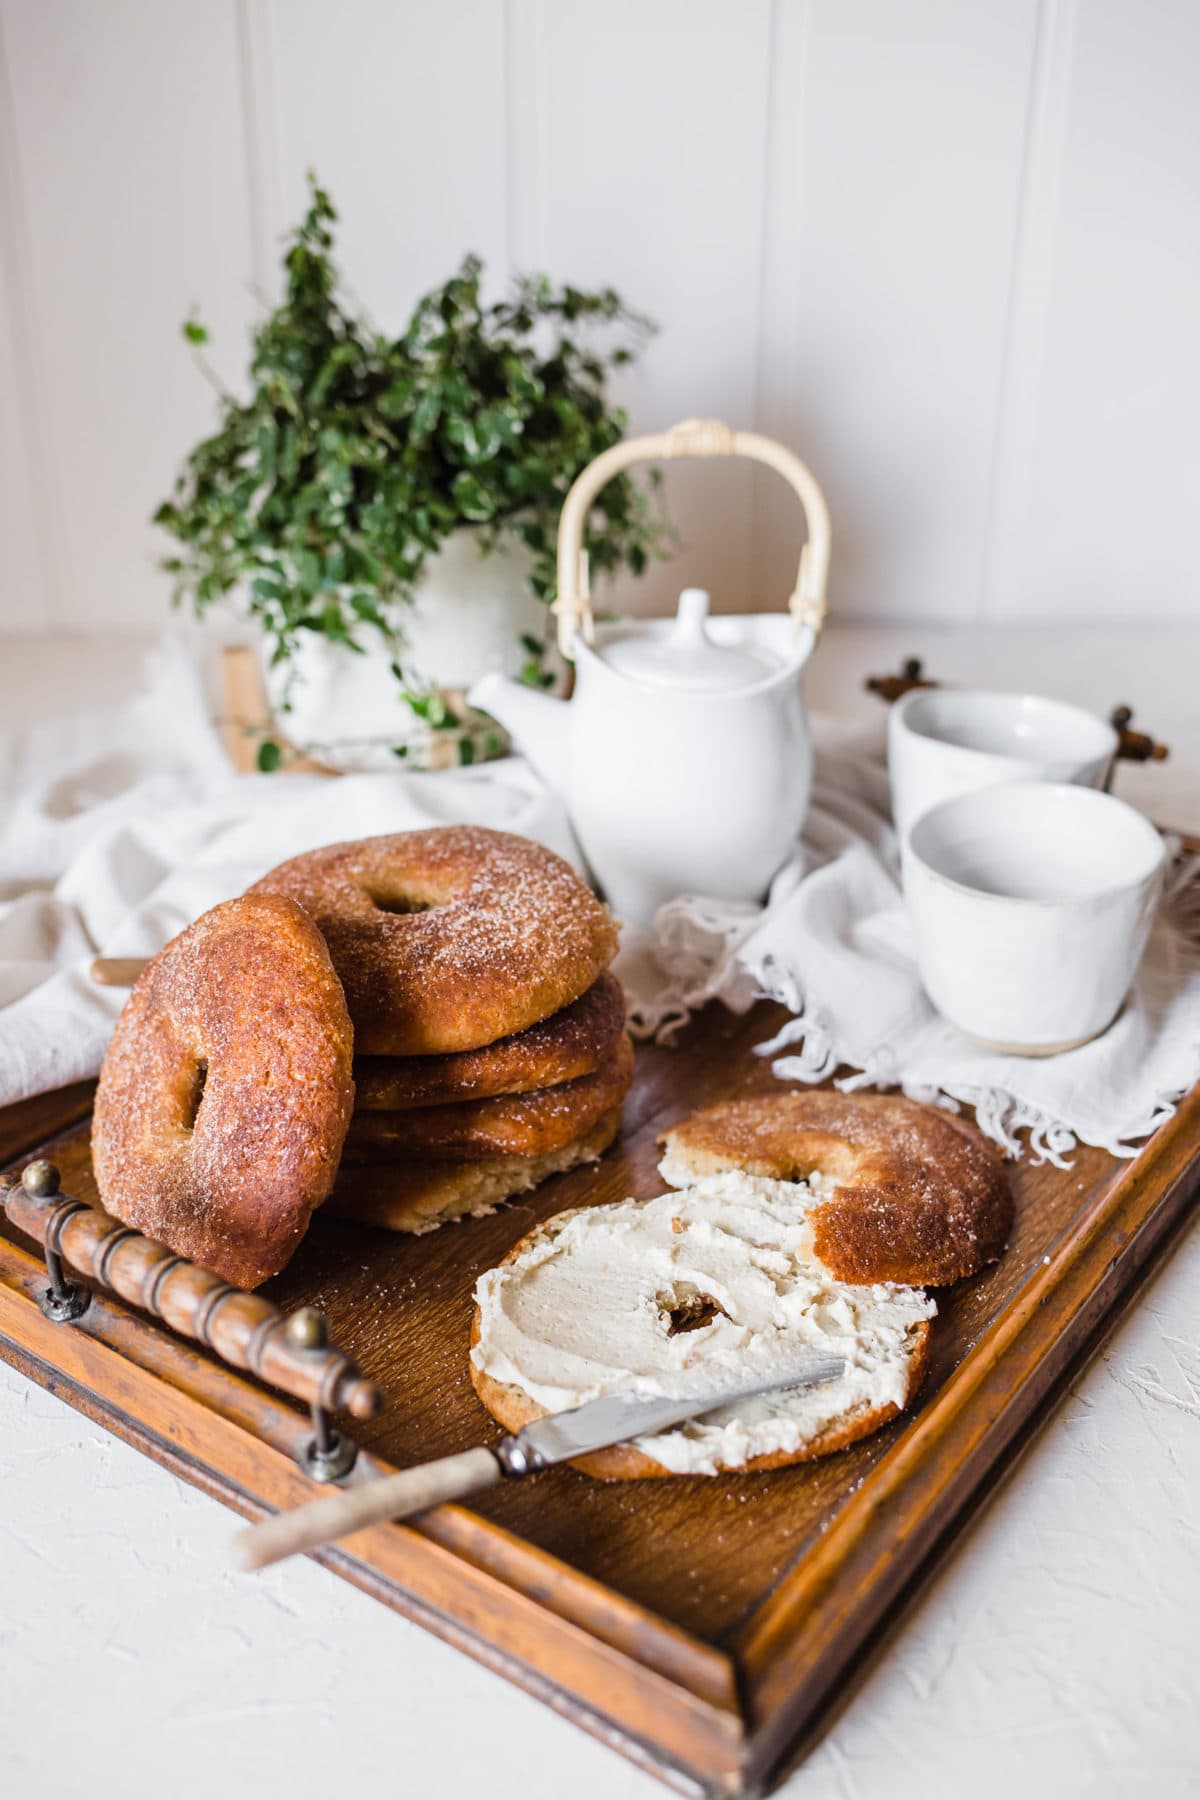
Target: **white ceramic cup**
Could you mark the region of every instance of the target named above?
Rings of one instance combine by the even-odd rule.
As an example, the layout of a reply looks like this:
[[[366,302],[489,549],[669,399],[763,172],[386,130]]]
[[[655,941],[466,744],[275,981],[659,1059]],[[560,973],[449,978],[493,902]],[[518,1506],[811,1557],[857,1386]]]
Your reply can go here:
[[[915,933],[917,959],[924,987],[939,1012],[964,1033],[990,1048],[1026,1055],[1045,1055],[1076,1047],[1104,1031],[1119,1011],[1141,958],[1163,884],[1166,856],[1161,837],[1145,816],[1124,802],[1081,786],[1020,782],[957,796],[924,813],[902,844],[903,886]]]
[[[892,706],[888,723],[888,760],[894,821],[901,838],[926,810],[953,795],[1012,781],[1067,782],[1102,788],[1118,745],[1116,730],[1083,708],[1042,696],[977,690],[916,689]]]

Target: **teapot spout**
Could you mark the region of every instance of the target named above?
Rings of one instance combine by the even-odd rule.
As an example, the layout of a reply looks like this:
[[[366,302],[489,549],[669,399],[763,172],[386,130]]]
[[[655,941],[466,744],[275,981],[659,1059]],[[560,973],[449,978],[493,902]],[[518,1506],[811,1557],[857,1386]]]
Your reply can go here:
[[[467,696],[468,704],[488,713],[502,725],[548,787],[560,792],[564,784],[567,743],[568,709],[566,703],[497,672],[488,672],[475,681]]]

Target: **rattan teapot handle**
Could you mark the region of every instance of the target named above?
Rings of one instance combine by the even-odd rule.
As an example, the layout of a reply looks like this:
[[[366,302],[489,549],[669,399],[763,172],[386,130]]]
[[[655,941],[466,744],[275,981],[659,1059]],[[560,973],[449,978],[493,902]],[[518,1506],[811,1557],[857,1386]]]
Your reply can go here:
[[[637,462],[670,460],[685,457],[741,456],[764,463],[786,479],[797,494],[806,516],[808,531],[788,607],[798,625],[809,626],[816,636],[824,622],[831,539],[828,509],[822,492],[810,470],[793,452],[775,440],[752,433],[737,431],[715,420],[687,420],[660,434],[622,441],[599,456],[578,475],[568,494],[560,517],[557,552],[557,597],[554,603],[560,650],[570,660],[576,632],[590,644],[594,638],[594,621],[584,538],[587,517],[597,496],[609,480]]]

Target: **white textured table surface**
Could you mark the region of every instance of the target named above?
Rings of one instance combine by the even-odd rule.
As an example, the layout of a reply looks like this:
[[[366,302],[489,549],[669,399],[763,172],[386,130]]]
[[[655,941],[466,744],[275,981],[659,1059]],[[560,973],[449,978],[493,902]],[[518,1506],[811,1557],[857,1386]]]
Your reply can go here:
[[[65,1796],[241,1800],[267,1791],[305,1800],[361,1792],[423,1800],[485,1792],[493,1800],[652,1800],[664,1790],[543,1707],[310,1563],[289,1564],[252,1579],[230,1575],[224,1561],[233,1517],[0,1365],[0,1794],[16,1800]],[[1200,1227],[1192,1230],[898,1631],[831,1731],[784,1789],[790,1800],[970,1800],[1200,1795]],[[1122,772],[1121,789],[1170,823],[1200,829],[1200,714],[1194,698],[1200,631],[898,630],[844,628],[830,633],[809,686],[812,703],[827,711],[870,710],[857,692],[863,673],[888,671],[910,649],[947,677],[1036,687],[1103,708],[1127,698],[1174,751],[1166,768]],[[8,720],[117,696],[136,682],[137,642],[0,638]]]

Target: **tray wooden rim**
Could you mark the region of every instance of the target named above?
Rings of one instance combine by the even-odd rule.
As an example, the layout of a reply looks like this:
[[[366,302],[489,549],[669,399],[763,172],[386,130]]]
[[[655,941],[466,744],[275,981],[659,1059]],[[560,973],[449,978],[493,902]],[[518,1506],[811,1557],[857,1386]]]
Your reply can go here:
[[[1200,1086],[1143,1149],[1084,1202],[1072,1222],[859,1488],[733,1635],[728,1650],[710,1644],[465,1508],[443,1507],[419,1523],[375,1526],[319,1558],[338,1573],[506,1675],[684,1792],[755,1793],[814,1726],[905,1591],[926,1575],[976,1505],[985,1479],[1012,1458],[1068,1373],[1111,1329],[1120,1308],[1185,1216],[1200,1179]],[[222,1368],[110,1296],[98,1295],[82,1323],[65,1329],[44,1319],[35,1298],[45,1276],[36,1256],[0,1237],[0,1356],[248,1517],[298,1501],[311,1490],[290,1452],[305,1421],[295,1407]],[[76,1121],[82,1111],[74,1088],[63,1094]],[[956,1470],[950,1486],[938,1479],[948,1457]]]

